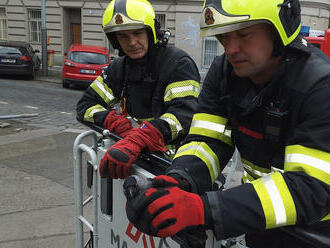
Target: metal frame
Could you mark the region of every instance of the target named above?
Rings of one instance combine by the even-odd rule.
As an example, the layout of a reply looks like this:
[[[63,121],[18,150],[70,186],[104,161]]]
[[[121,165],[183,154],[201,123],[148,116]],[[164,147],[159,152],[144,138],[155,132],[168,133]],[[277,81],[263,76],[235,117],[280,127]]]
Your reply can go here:
[[[99,183],[97,175],[97,156],[96,152],[97,142],[97,133],[92,130],[79,134],[74,143],[73,149],[74,159],[74,186],[75,200],[76,214],[75,218],[76,226],[76,247],[80,248],[84,247],[83,241],[83,225],[85,224],[88,228],[93,234],[93,242],[94,248],[98,248],[98,217],[97,213],[98,207],[98,201],[96,200],[98,185]],[[85,152],[89,155],[93,169],[93,194],[83,201],[82,178],[82,153]],[[93,219],[93,225],[84,217],[83,212],[83,207],[87,204],[92,201],[93,199],[93,208],[94,212]],[[88,136],[92,136],[93,140],[93,146],[91,147],[81,143],[83,139]]]
[[[102,143],[98,142],[98,132],[93,130],[89,130],[77,136],[73,146],[74,164],[74,183],[75,203],[76,213],[75,217],[76,227],[76,248],[84,248],[84,234],[83,227],[84,225],[90,230],[92,241],[87,242],[88,247],[98,248],[115,247],[107,243],[108,238],[104,231],[104,229],[111,227],[118,227],[118,232],[120,228],[120,224],[114,225],[114,218],[119,218],[115,214],[107,215],[103,214],[101,209],[103,204],[100,196],[102,195],[102,185],[103,183],[98,174],[98,163],[107,148],[119,138],[103,130],[103,136]],[[88,162],[92,167],[92,176],[93,180],[92,191],[92,195],[88,196],[84,201],[83,196],[83,190],[82,173],[83,167],[82,162],[82,155],[84,152],[88,154],[89,158]],[[243,237],[239,237],[226,240],[216,241],[211,231],[208,231],[209,238],[206,244],[206,248],[234,247],[239,248],[247,248],[240,243]],[[149,177],[153,177],[153,174],[135,164],[132,164],[134,174]],[[92,201],[93,209],[92,208],[93,219],[91,223],[84,215],[84,207]],[[164,247],[176,248],[180,246],[171,239],[163,240]],[[232,176],[235,172],[236,164],[234,162],[227,176],[226,187],[230,183]],[[150,153],[146,159],[152,162],[153,159],[162,160],[162,158]],[[92,137],[92,146],[90,147],[82,142],[87,137]],[[118,190],[119,185],[117,181],[113,186]],[[236,162],[238,154],[237,152],[233,159]],[[153,237],[155,242],[160,238]],[[116,195],[122,202],[121,196]],[[109,223],[109,226],[105,225],[104,222]],[[133,247],[138,247],[137,244]],[[121,217],[122,213],[119,214]]]

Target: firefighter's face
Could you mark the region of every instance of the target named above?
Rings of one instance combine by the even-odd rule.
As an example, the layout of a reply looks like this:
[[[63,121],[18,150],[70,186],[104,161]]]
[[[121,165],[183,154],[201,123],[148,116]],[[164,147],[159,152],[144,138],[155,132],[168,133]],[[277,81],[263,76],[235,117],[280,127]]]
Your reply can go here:
[[[119,43],[119,44],[126,55],[132,59],[139,59],[143,58],[146,54],[148,50],[148,34],[146,30],[147,29],[135,29],[131,30],[127,30],[121,31],[116,32],[116,37]]]
[[[271,27],[265,23],[260,23],[243,29],[219,35],[217,37],[224,47],[226,56],[227,56],[228,60],[232,65],[237,76],[242,77],[248,77],[256,84],[261,84],[267,81],[278,68],[281,58],[272,56],[273,51],[274,37]]]

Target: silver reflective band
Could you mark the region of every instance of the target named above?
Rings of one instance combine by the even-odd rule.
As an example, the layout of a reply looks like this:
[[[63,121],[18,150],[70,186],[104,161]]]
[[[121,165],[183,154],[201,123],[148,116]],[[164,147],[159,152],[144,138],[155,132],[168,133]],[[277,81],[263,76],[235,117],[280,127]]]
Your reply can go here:
[[[258,170],[253,169],[252,167],[244,163],[243,162],[243,167],[247,170],[255,174],[260,177],[266,176],[270,173],[264,173]]]
[[[193,145],[184,148],[177,152],[177,155],[183,152],[190,150],[196,150],[200,152],[204,155],[204,157],[208,159],[212,167],[212,168],[215,178],[217,178],[219,173],[217,167],[216,161],[214,159],[202,146]]]
[[[106,110],[105,108],[93,108],[95,109],[91,110],[87,117],[87,120],[90,121],[94,122],[93,117],[94,114],[98,112]]]
[[[299,163],[307,165],[320,170],[330,175],[330,163],[320,159],[310,156],[298,153],[289,153],[291,154],[286,154],[285,158],[285,162],[288,163],[288,162],[295,163]]]
[[[178,123],[176,122],[172,119],[168,117],[164,117],[162,116],[159,118],[169,123],[170,126],[174,126],[176,127],[177,133],[178,133],[183,130],[182,126]]]
[[[281,196],[275,183],[271,177],[270,175],[267,176],[260,179],[264,182],[264,186],[266,187],[267,191],[272,203],[274,211],[276,222],[276,226],[282,226],[286,224],[287,220],[285,207]]]
[[[258,170],[254,169],[249,165],[244,163],[242,163],[244,168],[249,171],[260,177],[267,176],[270,172],[268,173],[262,172]],[[271,172],[278,172],[283,173],[284,171],[284,170],[271,166]]]
[[[250,183],[251,182],[248,178],[248,174],[244,169],[243,174],[244,178],[245,176],[245,183]]]
[[[100,110],[98,107],[97,109],[93,109],[90,113],[91,116],[93,116],[95,112],[96,113],[100,111]]]
[[[224,133],[225,129],[225,125],[219,124],[212,122],[200,120],[193,120],[191,126],[191,127],[195,127],[207,129],[221,133]]]
[[[225,129],[224,134],[226,136],[231,137],[231,130],[227,129]]]
[[[284,171],[285,170],[281,169],[271,166],[271,171],[273,172],[277,172],[284,173]]]
[[[164,99],[165,99],[171,96],[171,95],[175,95],[175,94],[184,92],[189,91],[199,92],[199,88],[196,87],[192,85],[188,85],[190,86],[186,86],[176,87],[172,88],[169,90],[168,91],[164,97]]]
[[[110,101],[114,100],[114,96],[111,94],[105,89],[103,84],[98,80],[97,80],[93,83],[95,83],[97,87],[101,90]]]

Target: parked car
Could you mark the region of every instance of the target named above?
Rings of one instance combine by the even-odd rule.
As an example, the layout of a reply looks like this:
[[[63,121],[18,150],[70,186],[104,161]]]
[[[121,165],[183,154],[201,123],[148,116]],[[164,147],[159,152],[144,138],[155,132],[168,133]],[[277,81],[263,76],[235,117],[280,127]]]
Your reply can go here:
[[[34,79],[38,70],[40,69],[40,65],[41,63],[39,58],[36,53],[41,52],[38,50],[34,50],[30,44],[26,42],[20,41],[0,41],[0,75],[28,75],[32,79]]]
[[[330,58],[330,28],[324,31],[324,35],[316,37],[308,37],[310,36],[304,37],[304,38],[308,40],[311,44],[317,47],[322,51]]]
[[[89,86],[91,82],[95,80],[98,75],[100,75],[103,69],[107,68],[110,63],[109,50],[105,47],[88,45],[76,44],[71,45],[67,54],[64,61],[64,65],[62,71],[63,88],[67,88],[72,85],[81,86]]]

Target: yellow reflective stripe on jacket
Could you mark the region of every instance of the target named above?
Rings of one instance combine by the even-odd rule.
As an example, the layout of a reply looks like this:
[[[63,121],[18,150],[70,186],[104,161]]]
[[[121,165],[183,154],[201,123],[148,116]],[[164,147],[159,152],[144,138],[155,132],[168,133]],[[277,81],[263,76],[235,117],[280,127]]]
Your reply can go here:
[[[264,213],[266,224],[266,229],[278,227],[286,225],[294,225],[296,222],[296,210],[294,202],[286,184],[280,172],[275,172],[265,177],[263,177],[252,182],[251,183],[256,191],[261,202]]]
[[[232,146],[231,135],[231,130],[229,126],[227,125],[228,121],[227,119],[220,116],[203,113],[197,113],[195,114],[194,114],[190,129],[189,134],[194,134],[201,135],[220,140],[225,143]]]
[[[245,178],[244,179],[243,177],[243,182],[245,182],[244,180],[246,179],[247,175],[251,178],[248,178],[249,181],[252,181],[261,177],[266,176],[270,173],[273,172],[279,172],[283,173],[284,171],[284,170],[271,166],[269,170],[269,168],[266,168],[260,167],[254,164],[247,160],[242,158],[242,162],[245,174]],[[242,176],[244,177],[244,175]]]
[[[244,166],[244,171],[249,177],[249,181],[251,181],[261,178],[259,177],[263,177],[259,174],[259,175],[255,173],[253,173],[253,171],[248,170],[246,167],[246,165],[242,165]],[[269,174],[266,174],[263,176],[267,175]]]
[[[84,118],[85,121],[94,123],[94,119],[93,117],[95,113],[100,112],[108,110],[102,106],[98,104],[99,105],[95,105],[89,108],[85,111]]]
[[[325,221],[330,220],[330,213],[327,215],[322,219],[321,220],[321,221]]]
[[[173,100],[175,98],[181,97],[192,96],[197,98],[199,94],[200,90],[200,86],[198,82],[193,80],[184,80],[186,81],[181,81],[169,84],[166,88],[165,90],[164,99],[165,102]]]
[[[183,128],[181,124],[176,117],[176,116],[170,113],[164,113],[160,118],[168,123],[171,130],[172,138],[172,140],[175,140],[178,136],[181,131],[182,133]]]
[[[303,171],[307,174],[316,178],[330,185],[330,154],[326,152],[311,148],[306,147],[299,145],[292,145],[286,147],[285,158],[285,163],[284,167],[285,171]]]
[[[284,173],[284,170],[282,169],[280,169],[276,167],[271,166],[271,172],[279,172]]]
[[[142,119],[144,118],[139,119],[137,118],[132,118],[139,124],[140,124],[144,121],[149,121],[154,120],[154,117],[150,117],[152,118],[148,118]]]
[[[242,163],[245,170],[246,171],[254,178],[256,179],[265,176],[266,176],[272,171],[269,169],[260,167],[252,163],[245,159],[242,159]]]
[[[207,166],[211,177],[212,183],[214,183],[220,172],[220,167],[218,158],[216,155],[208,145],[204,142],[190,142],[180,147],[177,152],[174,158],[174,159],[185,155],[189,155],[196,156],[204,162]]]
[[[255,180],[255,178],[254,178],[250,175],[244,170],[243,173],[242,177],[243,183],[249,183]]]
[[[99,76],[92,82],[93,83],[89,86],[94,89],[94,90],[107,104],[108,105],[109,105],[118,101],[114,96],[112,91],[104,82],[102,77],[100,76]]]

